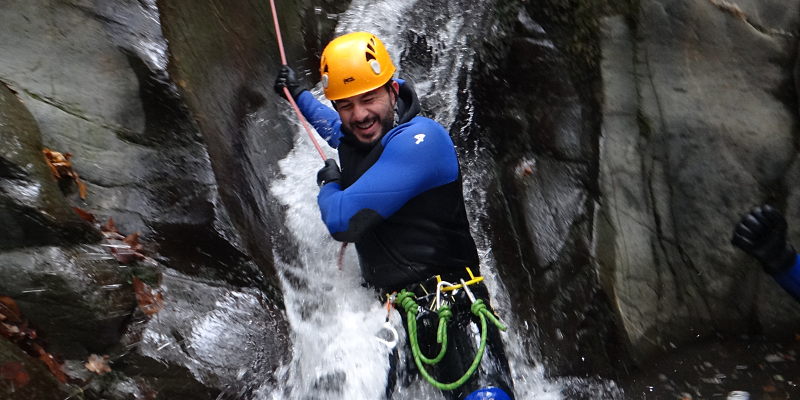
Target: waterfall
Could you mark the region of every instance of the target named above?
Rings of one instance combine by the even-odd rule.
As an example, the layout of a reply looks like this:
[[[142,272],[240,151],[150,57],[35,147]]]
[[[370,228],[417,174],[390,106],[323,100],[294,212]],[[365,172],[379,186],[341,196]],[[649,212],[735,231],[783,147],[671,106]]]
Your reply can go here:
[[[284,178],[273,184],[271,191],[287,208],[287,228],[299,248],[300,260],[277,260],[284,290],[287,315],[292,327],[293,359],[279,374],[284,387],[262,387],[258,394],[259,399],[381,399],[385,390],[390,352],[376,337],[387,315],[372,290],[361,287],[355,249],[348,248],[342,272],[335,266],[340,245],[331,239],[321,220],[316,201],[315,173],[323,165],[302,128],[298,125],[294,150],[279,164]],[[339,16],[337,34],[355,31],[368,31],[377,35],[387,46],[399,68],[398,76],[413,80],[423,106],[423,112],[452,131],[456,125],[469,125],[473,114],[471,93],[467,90],[476,50],[470,43],[482,36],[481,30],[493,2],[410,0],[354,0],[347,11]],[[511,325],[504,337],[506,349],[512,371],[517,399],[561,399],[562,384],[548,381],[540,364],[526,358],[514,328],[516,322],[510,316],[509,300],[497,276],[489,238],[484,233],[486,189],[491,179],[490,163],[483,149],[476,145],[472,148],[459,149],[467,206],[481,260],[481,267],[496,310]],[[440,399],[440,392],[418,378],[410,387],[396,389],[392,399]],[[393,312],[391,322],[405,340],[399,314]],[[318,86],[311,92],[325,103]],[[401,363],[404,359],[405,343],[400,342]],[[335,150],[325,147],[326,154],[335,158]],[[287,109],[285,118],[296,120]]]

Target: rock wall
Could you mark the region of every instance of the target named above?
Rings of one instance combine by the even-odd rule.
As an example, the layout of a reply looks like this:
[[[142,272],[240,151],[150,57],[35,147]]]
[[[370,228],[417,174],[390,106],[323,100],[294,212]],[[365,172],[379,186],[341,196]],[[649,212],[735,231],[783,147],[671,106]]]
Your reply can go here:
[[[525,5],[499,1],[494,30],[487,37],[476,74],[476,121],[483,131],[479,140],[493,151],[495,186],[490,201],[494,238],[493,249],[521,326],[527,328],[527,348],[533,358],[541,358],[553,375],[594,374],[624,375],[630,363],[645,363],[649,357],[721,335],[765,334],[774,339],[788,339],[797,331],[799,306],[752,260],[728,243],[739,216],[754,205],[768,201],[786,211],[795,244],[798,238],[797,177],[797,97],[795,74],[797,59],[798,3],[702,0],[602,2],[540,0]]]
[[[596,181],[598,113],[590,74],[582,74],[573,57],[564,50],[566,34],[543,24],[542,4],[534,3],[521,6],[509,1],[505,14],[498,17],[497,37],[488,41],[481,55],[478,83],[475,89],[477,101],[476,123],[483,128],[481,139],[493,152],[495,181],[489,203],[493,224],[494,239],[492,247],[499,263],[498,269],[508,289],[514,313],[531,359],[544,362],[550,375],[610,374],[624,359],[615,326],[615,316],[605,293],[599,283],[594,260],[592,232],[597,192]]]
[[[253,80],[249,85],[231,85],[231,97],[222,96],[230,81],[198,81],[182,76],[180,81],[167,72],[168,51],[156,1],[122,2],[107,0],[4,1],[0,6],[0,104],[0,220],[4,224],[0,234],[0,294],[14,299],[31,325],[48,343],[47,350],[64,358],[70,386],[55,388],[69,394],[80,386],[90,398],[129,398],[153,395],[173,399],[242,396],[253,376],[239,373],[243,365],[267,381],[286,355],[288,326],[280,309],[281,297],[273,267],[269,229],[279,229],[281,220],[254,205],[265,203],[268,162],[290,148],[291,140],[263,135],[252,147],[228,138],[257,137],[253,111],[264,103],[265,81],[249,74],[256,69],[262,78],[274,70],[274,47],[252,46],[232,31],[213,32],[227,53],[208,53],[216,63],[194,63],[196,67]],[[179,305],[193,304],[175,318],[151,319],[138,312],[131,279],[136,275],[165,294],[165,316]],[[111,217],[122,234],[139,233],[145,262],[115,259],[97,227]],[[197,335],[198,327],[211,319],[232,324],[225,337],[279,352],[244,352],[236,359],[213,355],[231,351],[224,344]],[[72,169],[88,187],[86,199],[81,198],[74,180],[56,180],[45,163],[43,147],[71,155]],[[82,364],[90,353],[111,355],[114,378],[91,378]],[[224,8],[259,19],[258,29],[266,29],[269,15],[264,3],[246,2],[235,8],[228,2]],[[236,318],[237,307],[254,314],[261,312],[267,326],[253,338],[249,324]],[[214,157],[231,143],[243,154],[224,154],[234,161],[254,159],[240,170],[228,168],[228,160]],[[182,290],[172,277],[201,282],[192,290]],[[77,216],[73,206],[93,214],[99,223],[91,224]],[[246,187],[237,186],[239,176],[251,177],[260,172],[266,173]],[[209,14],[191,16],[231,23],[209,9]],[[249,57],[263,57],[258,63],[222,63]],[[205,291],[212,304],[187,300]],[[255,300],[245,304],[225,302],[242,297]],[[173,346],[184,351],[180,357],[167,351]],[[203,121],[218,121],[216,132]],[[175,53],[181,53],[180,41],[175,38]]]
[[[729,244],[733,227],[740,215],[754,205],[767,201],[785,210],[796,234],[798,210],[794,197],[797,130],[797,97],[792,73],[797,53],[797,33],[800,3],[707,1],[641,1],[635,18],[611,17],[603,22],[603,121],[600,149],[600,211],[596,223],[597,255],[601,278],[613,302],[632,352],[638,360],[687,342],[720,334],[763,333],[780,338],[789,338],[798,330],[800,308],[755,262]]]

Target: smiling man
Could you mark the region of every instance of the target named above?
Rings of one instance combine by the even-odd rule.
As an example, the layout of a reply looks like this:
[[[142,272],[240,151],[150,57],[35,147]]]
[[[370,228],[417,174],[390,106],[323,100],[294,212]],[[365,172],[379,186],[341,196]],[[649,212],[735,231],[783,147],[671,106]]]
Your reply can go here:
[[[335,111],[325,106],[300,85],[293,70],[283,65],[274,88],[280,94],[287,88],[306,118],[338,153],[342,166],[341,171],[333,158],[327,161],[316,177],[321,188],[318,199],[323,221],[335,240],[355,243],[363,278],[367,284],[385,294],[407,289],[421,295],[437,292],[435,276],[449,282],[469,281],[479,274],[479,261],[476,247],[470,232],[462,190],[462,180],[455,149],[447,130],[434,120],[419,115],[420,108],[416,93],[408,82],[393,78],[396,69],[387,50],[378,38],[368,32],[355,32],[338,37],[327,45],[321,57],[320,74],[325,96],[332,101]],[[489,340],[482,360],[476,346],[480,341],[479,319],[470,313],[470,302],[462,289],[449,297],[454,315],[448,326],[450,331],[446,356],[434,369],[438,378],[451,383],[463,375],[473,360],[480,360],[478,371],[462,386],[444,392],[449,399],[511,399],[512,385],[498,330],[492,325],[487,332]],[[430,333],[429,313],[419,315],[420,339],[428,355],[439,350]],[[470,292],[488,303],[488,294],[483,284],[476,282],[469,286]]]

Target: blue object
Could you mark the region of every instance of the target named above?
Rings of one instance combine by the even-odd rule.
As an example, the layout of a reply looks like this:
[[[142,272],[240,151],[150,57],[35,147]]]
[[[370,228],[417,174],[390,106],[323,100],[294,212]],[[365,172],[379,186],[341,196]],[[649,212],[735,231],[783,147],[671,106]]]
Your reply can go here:
[[[336,184],[325,185],[319,193],[318,202],[324,222],[332,235],[339,240],[352,241],[365,231],[391,216],[410,200],[422,193],[459,179],[459,166],[454,146],[448,132],[438,123],[426,117],[417,116],[393,128],[381,138],[382,153],[376,162],[351,186],[344,188]],[[321,103],[310,92],[305,91],[297,99],[298,106],[308,121],[331,146],[338,149],[345,134],[341,129],[342,124],[338,113]],[[401,86],[406,83],[398,78],[398,82]],[[343,173],[347,166],[342,163]],[[355,220],[357,226],[351,226]]]
[[[800,258],[796,254],[794,265],[790,268],[773,275],[774,279],[790,294],[798,301],[800,301]]]
[[[496,387],[485,388],[479,389],[473,392],[466,397],[465,400],[511,400],[511,397],[507,394],[501,389]]]
[[[350,227],[351,219],[362,210],[372,210],[384,219],[390,217],[410,200],[422,193],[434,188],[457,180],[459,176],[458,164],[454,147],[449,135],[442,126],[430,119],[417,116],[407,123],[398,126],[388,132],[380,141],[384,149],[379,159],[352,185],[344,190],[333,184],[324,186],[319,195],[318,201],[323,219],[331,234],[348,231]]]

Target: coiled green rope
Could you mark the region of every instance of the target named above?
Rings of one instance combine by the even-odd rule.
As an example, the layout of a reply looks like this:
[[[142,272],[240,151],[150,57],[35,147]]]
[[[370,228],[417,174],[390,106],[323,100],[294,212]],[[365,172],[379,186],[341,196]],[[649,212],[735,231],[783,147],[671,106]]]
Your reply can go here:
[[[472,363],[463,376],[451,383],[441,383],[428,373],[423,364],[433,365],[442,360],[446,352],[447,346],[447,323],[452,317],[452,311],[445,305],[438,310],[439,318],[439,324],[437,332],[437,343],[441,343],[441,348],[437,356],[431,359],[422,354],[418,343],[416,319],[419,307],[415,300],[415,294],[406,290],[402,290],[395,299],[395,303],[403,308],[406,312],[408,334],[413,356],[421,375],[432,385],[441,390],[453,390],[467,382],[477,369],[484,353],[487,339],[487,318],[495,324],[500,330],[504,331],[508,328],[500,322],[489,310],[481,299],[476,300],[471,307],[471,312],[479,318],[481,323],[481,338],[479,348]]]

